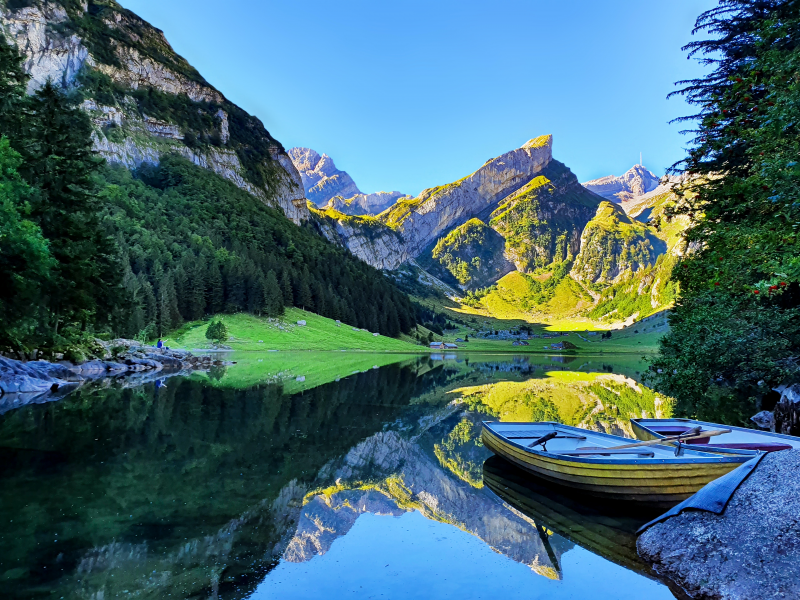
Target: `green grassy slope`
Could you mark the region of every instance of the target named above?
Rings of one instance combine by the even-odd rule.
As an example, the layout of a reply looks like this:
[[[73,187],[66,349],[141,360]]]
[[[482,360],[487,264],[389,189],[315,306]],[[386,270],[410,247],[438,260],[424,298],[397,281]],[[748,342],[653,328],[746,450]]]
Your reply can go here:
[[[230,358],[237,363],[229,368],[211,370],[207,373],[195,373],[192,377],[206,379],[215,387],[225,388],[244,389],[266,383],[281,384],[285,393],[294,394],[377,367],[381,367],[398,362],[418,360],[419,355],[405,355],[394,353],[340,352],[264,352],[233,353]]]
[[[272,319],[241,313],[214,317],[226,324],[230,338],[225,344],[235,350],[257,351],[280,350],[355,350],[375,352],[387,352],[414,353],[425,349],[407,342],[383,336],[375,336],[370,332],[355,329],[347,324],[336,325],[335,321],[298,308],[289,308],[283,317]],[[204,337],[209,321],[195,321],[184,326],[174,335],[166,340],[167,345],[191,350],[209,348],[211,343]],[[299,326],[295,323],[300,320],[306,320],[307,326]]]

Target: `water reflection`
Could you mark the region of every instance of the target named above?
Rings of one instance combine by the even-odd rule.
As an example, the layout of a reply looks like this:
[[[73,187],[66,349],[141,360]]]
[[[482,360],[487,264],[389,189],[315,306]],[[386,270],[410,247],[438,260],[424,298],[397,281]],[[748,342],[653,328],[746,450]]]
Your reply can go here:
[[[312,357],[308,353],[298,357],[237,357],[237,366],[127,389],[121,382],[106,382],[107,388],[80,390],[59,401],[10,410],[0,417],[0,584],[9,599],[51,595],[66,598],[94,598],[133,595],[149,598],[245,598],[273,580],[277,565],[297,564],[314,570],[342,539],[351,539],[363,515],[408,519],[417,514],[493,549],[544,582],[565,577],[561,559],[580,539],[550,536],[525,510],[512,508],[484,486],[484,462],[489,455],[479,442],[480,420],[542,411],[559,420],[578,419],[589,427],[612,428],[629,414],[656,410],[653,394],[620,372],[636,373],[641,367],[631,362],[614,367],[614,374],[586,361],[559,366],[545,357],[470,356],[453,359],[403,358],[389,365],[385,356]],[[438,543],[434,537],[423,544],[435,556]],[[459,537],[461,551],[472,544]]]
[[[494,456],[483,463],[483,481],[489,489],[515,509],[527,516],[535,523],[542,539],[552,543],[567,539],[612,562],[650,578],[655,578],[655,574],[649,565],[640,558],[636,549],[636,530],[659,514],[645,511],[637,513],[635,508],[629,505],[622,507],[569,493],[569,491],[557,488],[545,481],[531,476],[498,457]],[[678,598],[689,598],[675,585],[673,592]]]

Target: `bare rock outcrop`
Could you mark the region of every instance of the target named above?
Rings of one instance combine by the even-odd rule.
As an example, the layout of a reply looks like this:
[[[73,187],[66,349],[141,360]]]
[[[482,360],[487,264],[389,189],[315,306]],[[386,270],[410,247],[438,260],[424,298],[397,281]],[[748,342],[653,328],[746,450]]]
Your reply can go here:
[[[143,114],[133,97],[129,96],[116,106],[104,106],[90,98],[83,105],[95,123],[94,150],[109,162],[135,168],[143,164],[157,164],[163,153],[177,153],[227,179],[266,203],[279,208],[296,223],[307,220],[309,215],[300,174],[282,147],[270,137],[259,120],[247,115],[247,122],[238,125],[250,130],[248,135],[271,141],[263,153],[262,167],[270,173],[263,185],[255,185],[232,142],[229,108],[237,109],[209,84],[181,57],[174,53],[162,32],[111,1],[103,7],[102,26],[117,32],[112,36],[95,32],[96,39],[82,39],[82,30],[73,21],[75,8],[53,1],[34,0],[30,6],[14,10],[0,8],[3,30],[17,45],[24,58],[24,67],[31,77],[28,88],[31,93],[50,80],[64,88],[75,86],[77,76],[82,69],[91,68],[107,76],[119,87],[133,91],[148,87],[170,96],[184,96],[196,104],[200,112],[210,107],[221,146],[206,145],[200,150],[185,141],[186,132],[174,123]],[[91,50],[103,46],[105,55],[94,56]],[[108,126],[115,128],[115,135],[109,135]]]
[[[800,450],[769,453],[734,494],[722,515],[704,512],[685,512],[653,526],[640,536],[637,544],[640,555],[653,564],[660,574],[671,578],[694,597],[718,600],[752,600],[800,597],[800,470]]]
[[[400,232],[403,237],[408,255],[416,257],[430,244],[453,228],[462,225],[472,218],[494,208],[498,201],[519,189],[541,172],[552,161],[552,135],[545,135],[531,140],[521,147],[490,160],[472,174],[454,183],[424,190],[418,197],[408,201],[399,202],[380,217],[383,221]]]
[[[288,155],[300,174],[307,198],[319,206],[325,205],[328,201],[336,196],[348,198],[361,193],[350,175],[337,169],[331,157],[326,154],[320,155],[315,151],[309,148],[295,147],[288,150]]]
[[[660,180],[657,176],[642,165],[637,164],[621,176],[610,175],[583,183],[584,187],[597,194],[611,201],[619,203],[625,201],[630,201],[654,190],[659,186]]]
[[[389,192],[382,191],[369,194],[359,193],[349,198],[345,198],[341,196],[336,196],[332,198],[321,208],[325,210],[330,209],[352,216],[368,215],[373,216],[385,211],[401,199],[411,199],[411,197],[397,191]]]

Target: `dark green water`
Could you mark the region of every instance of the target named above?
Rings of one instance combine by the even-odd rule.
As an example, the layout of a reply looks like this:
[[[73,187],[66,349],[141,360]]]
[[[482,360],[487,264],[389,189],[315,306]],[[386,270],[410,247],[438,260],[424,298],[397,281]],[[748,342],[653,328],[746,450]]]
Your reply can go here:
[[[635,558],[633,530],[647,519],[608,514],[535,485],[485,451],[479,440],[481,419],[543,410],[564,421],[581,418],[584,425],[613,430],[626,422],[625,410],[640,412],[654,401],[634,380],[641,364],[555,360],[502,356],[441,359],[412,358],[297,391],[299,382],[244,385],[256,368],[271,369],[268,355],[241,367],[248,378],[237,377],[235,369],[128,388],[83,389],[59,401],[15,408],[0,415],[0,586],[4,598],[225,598],[490,598],[674,598],[672,592]],[[315,364],[329,372],[336,355],[308,355],[306,371],[311,381]],[[619,406],[594,406],[607,392],[619,395]]]

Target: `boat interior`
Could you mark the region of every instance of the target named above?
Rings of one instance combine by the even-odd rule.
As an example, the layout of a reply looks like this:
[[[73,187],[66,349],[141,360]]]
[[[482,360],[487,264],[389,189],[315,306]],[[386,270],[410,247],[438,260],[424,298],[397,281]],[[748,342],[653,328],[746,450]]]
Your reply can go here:
[[[698,426],[702,427],[700,432],[722,429],[730,429],[730,433],[726,433],[711,437],[701,437],[688,440],[683,443],[698,446],[711,446],[718,448],[733,450],[744,450],[768,452],[796,449],[800,449],[800,439],[742,428],[716,425],[716,424],[684,419],[636,419],[635,422],[661,436],[677,436],[688,432]]]
[[[618,446],[638,443],[634,440],[553,423],[540,422],[536,423],[488,422],[483,425],[504,439],[535,451],[542,451],[567,457],[616,459],[623,460],[655,458],[660,459],[675,458],[675,447],[659,445],[642,446],[631,448],[614,448]],[[709,457],[703,451],[683,450],[681,456]]]

